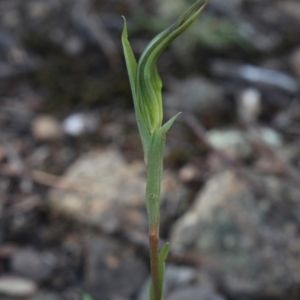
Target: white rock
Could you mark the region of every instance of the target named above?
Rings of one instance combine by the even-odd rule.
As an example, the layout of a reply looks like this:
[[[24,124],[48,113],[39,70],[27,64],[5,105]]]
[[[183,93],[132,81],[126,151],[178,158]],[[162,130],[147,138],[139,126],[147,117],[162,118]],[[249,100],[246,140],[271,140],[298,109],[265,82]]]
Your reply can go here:
[[[1,276],[0,279],[0,293],[8,296],[17,297],[23,297],[32,295],[36,292],[37,288],[36,284],[33,281],[19,277],[5,275],[7,276]]]
[[[76,113],[67,117],[63,122],[62,126],[65,133],[72,136],[79,136],[81,135],[95,132],[98,126],[98,119],[93,115],[81,113]]]
[[[254,88],[248,88],[241,92],[238,99],[238,115],[241,121],[247,123],[256,121],[256,119],[260,113],[261,111],[261,95],[260,91]]]

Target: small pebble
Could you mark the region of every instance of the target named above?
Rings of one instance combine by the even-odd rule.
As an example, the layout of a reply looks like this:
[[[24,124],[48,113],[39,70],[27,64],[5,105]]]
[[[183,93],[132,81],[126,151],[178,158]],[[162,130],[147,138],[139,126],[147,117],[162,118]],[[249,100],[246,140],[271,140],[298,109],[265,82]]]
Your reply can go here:
[[[2,21],[4,26],[10,28],[15,28],[19,25],[21,20],[20,19],[20,15],[18,11],[14,9],[4,12],[6,13],[1,17],[3,18]]]
[[[65,40],[64,45],[64,49],[66,53],[72,56],[75,56],[79,54],[83,51],[84,45],[83,41],[78,37],[76,36],[72,36]]]
[[[41,19],[45,17],[49,12],[49,4],[45,1],[32,1],[28,3],[27,7],[27,11],[29,16],[34,19]]]
[[[261,95],[260,91],[254,88],[249,88],[244,90],[240,93],[240,94],[238,98],[238,115],[240,120],[245,123],[255,122],[257,118],[261,111]]]
[[[190,182],[197,179],[199,176],[199,172],[196,167],[191,164],[187,164],[180,169],[179,173],[179,177],[182,182]]]
[[[48,141],[59,140],[63,135],[61,127],[58,121],[54,118],[50,116],[44,115],[45,116],[40,116],[33,120],[31,128],[32,128],[32,133],[35,138],[35,139],[40,140]]]
[[[31,279],[35,281],[44,281],[50,278],[55,267],[57,263],[56,257],[52,254],[48,252],[39,252],[30,248],[25,249],[20,249],[13,254],[11,261],[11,266],[14,273],[18,274]]]
[[[67,117],[63,122],[62,126],[65,133],[72,136],[81,136],[79,135],[94,133],[97,129],[98,125],[98,121],[97,117],[92,115],[81,113],[76,113]]]

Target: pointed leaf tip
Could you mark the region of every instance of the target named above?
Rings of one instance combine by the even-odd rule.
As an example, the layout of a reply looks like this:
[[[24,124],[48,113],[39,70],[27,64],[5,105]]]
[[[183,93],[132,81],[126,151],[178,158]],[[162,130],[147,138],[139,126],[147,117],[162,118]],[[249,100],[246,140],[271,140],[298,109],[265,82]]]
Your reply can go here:
[[[123,21],[123,27],[122,36],[122,40],[125,39],[129,38],[128,37],[127,30],[127,24],[125,16],[122,15]]]

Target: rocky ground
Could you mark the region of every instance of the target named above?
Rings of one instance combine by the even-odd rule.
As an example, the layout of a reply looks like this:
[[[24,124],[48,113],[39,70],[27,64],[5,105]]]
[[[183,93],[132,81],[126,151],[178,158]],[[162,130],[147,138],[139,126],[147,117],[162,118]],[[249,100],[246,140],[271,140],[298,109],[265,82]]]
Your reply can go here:
[[[145,169],[120,42],[123,14],[127,18],[131,44],[138,57],[153,36],[172,22],[191,1],[183,0],[146,1],[130,0],[0,0],[0,300],[80,300],[86,292],[98,300],[147,300],[149,277],[146,212],[144,203]],[[162,185],[161,218],[161,242],[170,241],[171,251],[167,262],[165,300],[267,300],[300,299],[300,90],[300,3],[296,0],[227,0],[211,0],[210,6],[192,28],[170,46],[161,56],[159,67],[164,84],[164,111],[167,119],[179,111],[183,111],[168,136],[165,154],[165,169]]]

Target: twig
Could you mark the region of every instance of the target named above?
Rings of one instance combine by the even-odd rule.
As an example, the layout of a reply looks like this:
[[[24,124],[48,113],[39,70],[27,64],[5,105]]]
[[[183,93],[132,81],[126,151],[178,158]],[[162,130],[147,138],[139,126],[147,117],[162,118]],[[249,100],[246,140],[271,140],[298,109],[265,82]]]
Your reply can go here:
[[[102,50],[106,57],[112,70],[118,71],[121,65],[121,61],[120,54],[116,45],[108,32],[101,21],[100,17],[94,15],[89,13],[90,7],[90,0],[78,0],[74,7],[73,14],[74,20],[86,29],[87,29],[96,41]]]
[[[273,195],[269,193],[266,189],[262,187],[259,183],[255,182],[243,168],[240,161],[236,159],[230,157],[223,151],[215,148],[208,140],[205,133],[205,130],[201,124],[192,114],[185,113],[183,119],[184,121],[194,133],[202,142],[207,148],[217,156],[226,164],[230,167],[234,169],[241,177],[253,187],[254,191],[258,197],[268,197],[272,202],[275,205],[282,211],[290,212],[290,210],[284,202],[277,202]],[[261,150],[267,151],[268,155],[279,161],[279,163],[282,169],[282,173],[286,175],[294,180],[298,183],[300,183],[300,176],[299,171],[285,161],[280,154],[273,149],[262,140],[258,133],[260,143],[259,143]],[[296,212],[292,212],[291,218],[293,219],[296,224],[299,224],[300,222]],[[247,126],[253,126],[252,124]]]
[[[226,61],[222,60],[215,60],[211,65],[211,70],[214,75],[224,77],[235,77],[240,78],[247,81],[260,84],[267,84],[293,94],[298,93],[300,89],[300,85],[298,80],[291,76],[282,72],[274,70],[259,67],[252,65],[244,64],[242,65],[235,62]]]
[[[202,125],[196,118],[195,116],[189,113],[185,112],[182,118],[184,122],[193,132],[199,139],[204,145],[207,149],[215,154],[223,161],[227,164],[231,165],[232,166],[236,169],[240,169],[240,163],[237,158],[233,158],[228,155],[225,152],[214,147],[207,138],[206,134],[205,129]]]
[[[300,183],[300,172],[294,167],[290,164],[273,148],[263,141],[259,132],[258,126],[252,125],[247,125],[247,128],[255,139],[255,143],[251,143],[261,152],[267,153],[267,155],[275,160],[279,164],[281,172],[285,175]],[[233,167],[240,172],[242,172],[241,165],[237,158],[233,158],[229,156],[223,151],[215,148],[209,141],[206,136],[205,129],[197,119],[191,114],[185,113],[183,117],[184,122],[191,128],[194,133],[208,149],[210,151],[217,155],[222,161],[229,165]],[[249,177],[244,172],[243,172],[245,176]]]
[[[262,138],[261,139],[260,128],[256,125],[251,125],[247,127],[249,131],[254,138],[255,139],[255,143],[252,142],[253,145],[256,146],[256,149],[266,154],[269,158],[273,158],[276,162],[280,172],[283,175],[285,175],[291,178],[300,184],[300,172],[293,166],[286,161],[284,157],[273,148],[265,142],[264,142]]]
[[[31,169],[25,168],[16,168],[9,164],[2,164],[0,168],[0,174],[4,176],[15,177],[24,177],[28,178],[34,182],[45,186],[54,188],[82,193],[87,193],[92,194],[90,193],[100,194],[100,190],[92,189],[85,180],[71,179],[66,177],[60,176],[55,175],[38,170]]]

